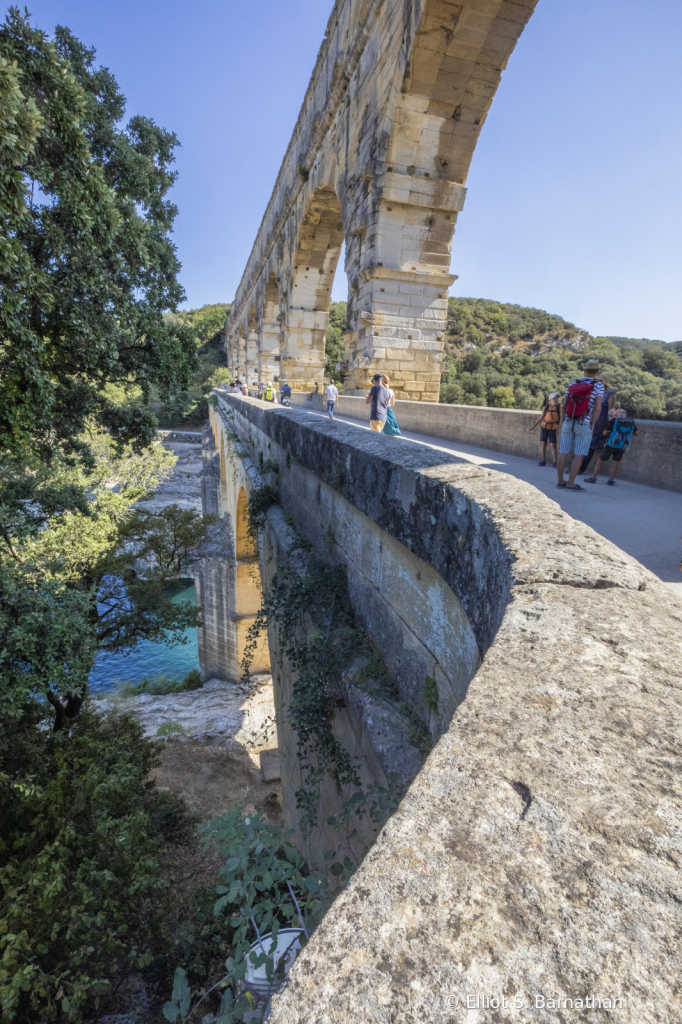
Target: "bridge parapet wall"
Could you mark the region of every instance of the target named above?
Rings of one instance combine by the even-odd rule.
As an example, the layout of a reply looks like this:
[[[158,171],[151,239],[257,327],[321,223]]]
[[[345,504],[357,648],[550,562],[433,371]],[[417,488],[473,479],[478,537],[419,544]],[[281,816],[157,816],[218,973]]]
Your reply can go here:
[[[538,418],[537,411],[454,405],[442,403],[426,405],[420,402],[397,401],[395,411],[402,429],[426,435],[534,459],[539,455],[539,428],[530,433],[530,429]],[[682,492],[682,423],[653,420],[638,420],[639,437],[634,438],[622,463],[619,475],[622,479],[677,492]],[[363,396],[339,395],[337,414],[368,421],[368,410]],[[315,396],[310,404],[306,395],[292,395],[292,404],[321,411],[325,408],[323,396]]]
[[[257,431],[435,570],[464,607],[483,659],[449,725],[347,889],[339,897],[292,970],[288,988],[275,999],[270,1019],[276,1024],[465,1019],[468,998],[482,997],[481,1022],[487,1007],[516,1007],[510,1020],[559,1022],[572,1007],[589,1010],[580,1018],[597,1022],[612,1008],[629,1024],[670,1021],[679,1009],[680,944],[669,940],[682,931],[681,841],[682,798],[678,781],[682,712],[678,665],[682,651],[682,605],[640,564],[567,514],[530,485],[440,452],[381,437],[232,395],[219,400]]]

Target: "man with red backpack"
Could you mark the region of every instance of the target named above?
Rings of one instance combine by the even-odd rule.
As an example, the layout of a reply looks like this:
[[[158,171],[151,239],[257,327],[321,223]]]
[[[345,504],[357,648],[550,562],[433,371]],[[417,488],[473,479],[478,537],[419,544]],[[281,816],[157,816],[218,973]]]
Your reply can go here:
[[[604,392],[604,385],[596,376],[601,370],[598,360],[590,359],[585,366],[583,377],[572,382],[566,390],[561,410],[561,435],[558,460],[558,487],[573,491],[585,491],[583,487],[574,482],[584,456],[588,454],[592,437],[593,427],[600,414]],[[564,470],[566,459],[572,448],[575,453],[570,466],[568,484],[564,479]]]

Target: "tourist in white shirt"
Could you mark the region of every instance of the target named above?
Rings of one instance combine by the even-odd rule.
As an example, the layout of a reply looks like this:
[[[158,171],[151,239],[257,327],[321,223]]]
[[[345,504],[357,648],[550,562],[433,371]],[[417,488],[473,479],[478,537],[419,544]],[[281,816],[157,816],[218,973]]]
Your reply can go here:
[[[326,401],[328,415],[330,419],[334,419],[334,410],[338,397],[338,390],[334,383],[333,379],[330,379],[328,384],[325,388],[324,392]]]

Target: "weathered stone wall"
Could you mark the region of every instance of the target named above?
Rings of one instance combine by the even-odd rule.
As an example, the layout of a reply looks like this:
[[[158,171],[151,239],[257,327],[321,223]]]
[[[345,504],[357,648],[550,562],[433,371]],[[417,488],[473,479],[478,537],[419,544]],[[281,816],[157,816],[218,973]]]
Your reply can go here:
[[[429,404],[401,401],[396,404],[395,412],[402,429],[441,438],[535,459],[539,449],[539,428],[530,433],[530,427],[537,421],[538,413],[534,411],[442,404]],[[622,479],[674,491],[682,491],[682,423],[638,420],[639,437],[634,438],[622,463],[619,475]],[[368,411],[364,397],[339,395],[337,414],[368,421]],[[292,395],[292,404],[311,408],[305,395]],[[314,396],[311,407],[322,412],[325,407],[322,396]]]
[[[296,523],[296,530],[331,566],[341,563],[347,567],[352,604],[369,635],[375,639],[403,697],[420,714],[436,739],[448,725],[456,708],[466,694],[468,683],[478,667],[480,656],[476,638],[461,603],[433,567],[425,562],[296,458],[287,460],[288,450],[235,409],[233,424],[241,439],[258,455],[275,461],[281,466],[278,483],[281,505]],[[434,678],[438,687],[438,712],[430,712],[421,694],[427,677]],[[345,463],[338,463],[334,472],[344,474]]]
[[[248,631],[261,604],[261,587],[256,553],[248,543],[243,509],[252,485],[245,468],[223,434],[218,450],[211,427],[203,433],[202,511],[219,517],[218,522],[209,528],[204,542],[195,554],[194,573],[197,601],[201,611],[202,624],[198,629],[199,662],[203,679],[237,680],[241,674],[241,663],[248,638]],[[258,645],[252,660],[252,673],[269,670],[269,653],[265,641]],[[211,418],[216,415],[211,408]]]
[[[240,437],[234,446],[251,487],[263,484],[256,467],[265,461],[280,466],[277,476],[281,506],[270,510],[260,555],[260,573],[266,593],[276,568],[291,562],[292,545],[299,536],[329,563],[330,571],[339,563],[347,567],[351,601],[361,623],[377,645],[396,685],[400,697],[436,740],[447,727],[481,659],[477,642],[460,602],[431,565],[421,560],[303,465],[237,409],[221,404],[213,419],[218,440],[225,429]],[[390,698],[371,695],[355,684],[353,666],[334,666],[343,676],[344,708],[334,713],[333,730],[341,745],[358,760],[365,789],[371,782],[385,786],[391,776],[403,791],[421,768],[422,757],[410,734],[414,726]],[[331,779],[323,785],[318,829],[313,837],[303,837],[298,826],[300,814],[295,795],[301,783],[295,754],[296,742],[284,710],[288,706],[294,681],[290,668],[282,659],[273,625],[268,634],[278,719],[285,824],[297,833],[299,845],[311,863],[323,869],[325,851],[338,847],[338,836],[326,824],[329,815],[338,814],[350,793],[339,793]],[[427,678],[435,681],[438,695],[437,708],[429,707],[423,694]],[[283,516],[296,523],[296,534],[284,523]],[[298,551],[293,565],[306,560]]]
[[[231,395],[224,403],[355,508],[438,572],[463,607],[484,658],[450,724],[345,893],[340,896],[291,972],[289,988],[273,1001],[272,1024],[500,1020],[550,1022],[620,1020],[633,1024],[676,1020],[680,1015],[680,939],[682,932],[682,796],[679,784],[682,708],[678,668],[682,651],[682,605],[643,567],[525,483],[430,449],[405,444]]]
[[[377,367],[400,376],[395,385],[404,398],[437,402],[447,306],[452,238],[466,192],[465,185],[474,148],[509,57],[537,0],[336,0],[301,110],[227,321],[227,365],[248,382],[287,377],[295,390],[304,390],[323,375],[325,332],[334,274],[344,240],[349,293],[346,357],[349,365],[348,386],[363,387]]]

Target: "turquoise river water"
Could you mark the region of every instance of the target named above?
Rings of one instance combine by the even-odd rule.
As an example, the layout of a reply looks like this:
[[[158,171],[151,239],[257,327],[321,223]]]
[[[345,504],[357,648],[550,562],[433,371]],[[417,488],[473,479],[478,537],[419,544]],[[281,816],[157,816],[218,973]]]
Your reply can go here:
[[[194,669],[199,669],[197,634],[196,627],[185,631],[188,643],[171,647],[161,643],[143,641],[129,654],[100,655],[97,659],[90,676],[90,687],[93,692],[100,692],[114,688],[121,682],[137,683],[147,676],[165,675],[169,678],[181,679]],[[187,581],[188,585],[172,597],[172,602],[187,601],[197,602],[194,584]]]

